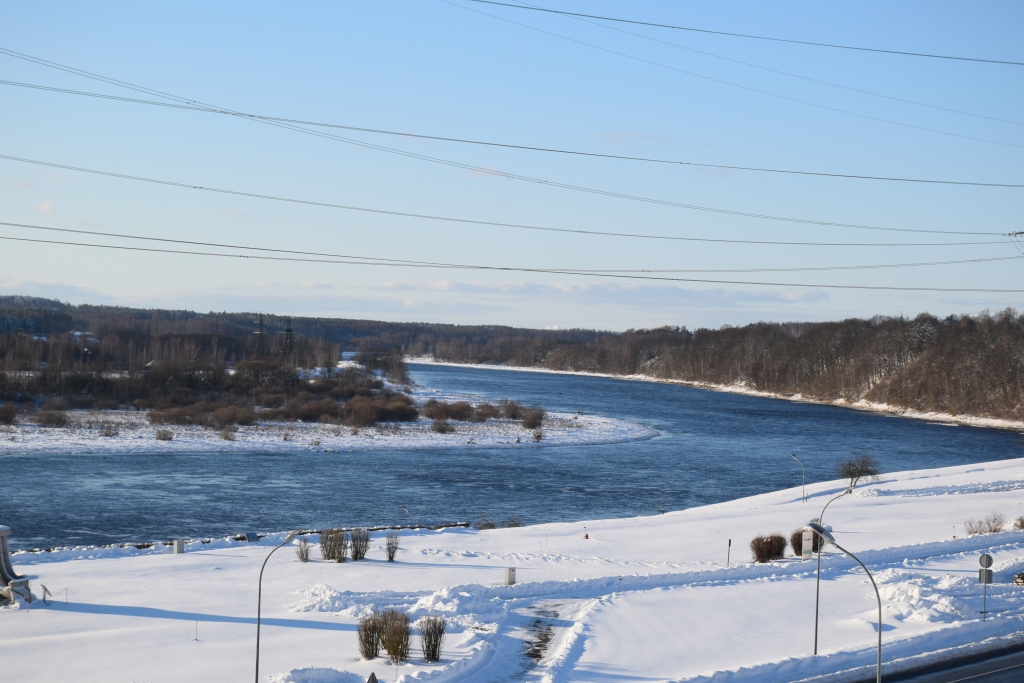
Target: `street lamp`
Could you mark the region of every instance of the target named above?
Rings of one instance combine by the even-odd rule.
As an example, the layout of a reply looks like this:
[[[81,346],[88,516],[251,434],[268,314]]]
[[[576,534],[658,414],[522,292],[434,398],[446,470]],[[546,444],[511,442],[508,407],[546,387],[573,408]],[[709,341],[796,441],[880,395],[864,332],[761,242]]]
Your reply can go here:
[[[876,597],[878,604],[878,640],[876,674],[876,683],[881,683],[882,679],[881,673],[882,657],[882,606],[879,592],[872,576],[867,567],[854,555],[839,545],[830,532],[826,530],[818,523],[811,523],[809,526],[821,537],[823,541],[835,547],[855,560],[865,571],[876,593]]]
[[[819,540],[817,555],[816,586],[815,623],[814,648],[814,655],[816,656],[818,652],[818,645],[820,589],[821,551],[821,544]],[[818,518],[818,524],[823,526],[824,514],[830,504],[836,500],[852,492],[854,488],[850,487],[840,494],[829,500],[823,508],[821,515]]]
[[[298,534],[298,531],[291,531],[283,542],[272,549],[262,565],[259,577],[257,623],[256,655],[255,672],[255,682],[259,683],[259,647],[260,637],[261,613],[262,576],[266,565],[270,558],[277,550],[293,541]]]
[[[805,469],[802,463],[795,454],[791,454],[791,457],[798,462],[801,467],[802,473],[802,494],[803,502],[806,503],[807,501],[806,490],[806,486]]]

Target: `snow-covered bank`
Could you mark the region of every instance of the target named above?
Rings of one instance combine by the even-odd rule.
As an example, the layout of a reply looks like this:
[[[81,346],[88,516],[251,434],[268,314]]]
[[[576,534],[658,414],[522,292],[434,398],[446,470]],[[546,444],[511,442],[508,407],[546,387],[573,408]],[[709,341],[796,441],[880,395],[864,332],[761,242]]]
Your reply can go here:
[[[756,390],[742,383],[736,383],[729,385],[661,378],[642,374],[623,375],[577,371],[552,370],[545,368],[484,364],[468,364],[437,361],[430,357],[407,357],[406,362],[416,364],[477,368],[498,370],[586,376],[681,385],[715,391],[799,402],[838,406],[895,416],[949,424],[1020,431],[1024,431],[1024,421],[1010,420],[933,412],[924,412],[863,400],[851,402],[845,400],[827,401],[806,397],[800,394],[782,394]]]
[[[654,681],[775,682],[805,680],[851,681],[871,677],[877,614],[873,589],[852,559],[831,552],[823,559],[820,655],[813,657],[814,564],[791,557],[769,564],[750,564],[747,543],[758,532],[790,533],[817,515],[844,484],[835,481],[808,485],[809,501],[804,504],[798,488],[658,516],[491,530],[402,531],[397,563],[384,562],[383,534],[374,534],[367,561],[323,563],[315,546],[312,561],[303,565],[287,547],[269,561],[264,579],[260,678],[281,683],[356,682],[375,672],[381,681]],[[133,552],[118,547],[68,555],[16,553],[15,567],[31,577],[37,595],[44,584],[59,597],[51,604],[0,610],[4,681],[71,680],[251,680],[255,630],[256,579],[265,556],[283,533],[254,542],[189,543],[183,556],[162,547]],[[878,582],[884,609],[883,654],[887,673],[974,651],[1024,642],[1024,587],[1012,585],[1013,576],[1024,569],[1024,531],[963,538],[963,522],[996,512],[1016,518],[1024,485],[1024,458],[940,469],[888,474],[830,505],[825,521],[841,543],[868,564]],[[359,618],[381,607],[449,618],[449,633],[440,663],[424,664],[414,636],[412,660],[395,669],[383,659],[361,661],[354,631]],[[995,583],[988,589],[988,620],[981,621],[982,592],[977,582],[978,556],[985,551],[995,556]],[[502,567],[518,567],[518,585],[501,586]]]
[[[250,426],[239,426],[226,441],[221,430],[193,425],[151,425],[143,412],[133,411],[83,411],[70,412],[71,425],[60,428],[40,427],[32,423],[23,423],[13,427],[0,428],[0,456],[37,453],[83,453],[286,452],[323,452],[496,447],[521,448],[531,447],[621,443],[652,438],[657,432],[641,425],[611,418],[552,413],[545,418],[540,440],[535,440],[534,430],[524,428],[517,420],[495,419],[482,423],[451,423],[455,432],[442,434],[431,431],[432,420],[423,419],[408,423],[391,423],[360,429],[327,424],[294,422],[263,422]],[[171,440],[156,439],[158,429],[167,429],[174,435]]]

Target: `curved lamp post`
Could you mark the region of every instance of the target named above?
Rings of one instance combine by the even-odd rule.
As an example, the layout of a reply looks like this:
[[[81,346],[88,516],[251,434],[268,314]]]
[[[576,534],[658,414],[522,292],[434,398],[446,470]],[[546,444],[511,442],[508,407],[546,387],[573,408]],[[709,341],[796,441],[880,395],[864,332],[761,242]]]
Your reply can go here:
[[[802,498],[804,503],[808,502],[807,501],[806,488],[806,484],[805,469],[802,463],[799,459],[795,454],[791,454],[791,457],[801,466],[802,474]]]
[[[881,673],[882,657],[882,606],[879,592],[872,576],[867,567],[854,555],[847,550],[841,547],[835,540],[831,533],[827,531],[818,523],[808,524],[821,538],[825,542],[835,547],[855,560],[865,571],[875,591],[878,604],[878,640],[876,674],[876,683],[881,683],[882,679]]]
[[[820,594],[821,545],[819,540],[817,555],[816,586],[815,623],[814,648],[814,655],[816,656],[818,652],[818,633]],[[818,524],[823,526],[824,514],[830,504],[853,491],[852,486],[842,493],[828,501],[824,507],[821,514],[818,519]],[[812,522],[811,527],[815,525]]]
[[[298,534],[298,531],[293,531],[288,534],[285,540],[270,551],[261,568],[259,579],[258,598],[257,621],[256,655],[255,670],[255,682],[259,683],[259,647],[260,637],[261,613],[262,576],[266,565],[273,553],[282,547],[292,542]]]

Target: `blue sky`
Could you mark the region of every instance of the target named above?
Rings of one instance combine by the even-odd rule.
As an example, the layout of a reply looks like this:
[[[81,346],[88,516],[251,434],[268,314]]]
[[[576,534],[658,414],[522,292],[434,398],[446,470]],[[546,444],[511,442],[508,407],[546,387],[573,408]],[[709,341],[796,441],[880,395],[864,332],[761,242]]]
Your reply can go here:
[[[580,20],[453,0],[289,4],[259,3],[8,3],[2,8],[0,47],[238,111],[363,127],[694,162],[873,175],[1024,183],[1024,67],[846,51]],[[632,270],[794,268],[912,263],[1021,255],[1006,238],[875,231],[761,220],[572,191],[404,157],[222,115],[161,108],[0,85],[0,154],[191,184],[370,208],[571,229],[749,240],[906,243],[994,240],[995,244],[949,247],[804,247],[661,241],[542,232],[396,217],[206,193],[0,160],[0,222],[411,260],[554,269]],[[1023,289],[1020,261],[847,271],[676,274],[681,277],[806,285],[679,283],[537,273],[398,268],[224,259],[1,241],[0,291],[80,302],[419,321],[620,329],[662,325],[715,326],[763,320],[814,320],[927,311],[942,315],[1022,305],[1024,294],[909,292],[831,289],[821,285]],[[335,130],[348,138],[523,176],[684,204],[821,221],[909,229],[1005,233],[1021,229],[1022,190],[830,179],[571,157]],[[864,2],[851,5],[550,0],[542,6],[728,31],[912,51],[1024,61],[1024,4],[1009,2]],[[0,80],[146,99],[151,97],[0,54]],[[0,235],[126,245],[116,238],[72,237],[0,225]],[[806,80],[814,79],[920,104],[897,101]],[[722,58],[800,75],[801,79]]]

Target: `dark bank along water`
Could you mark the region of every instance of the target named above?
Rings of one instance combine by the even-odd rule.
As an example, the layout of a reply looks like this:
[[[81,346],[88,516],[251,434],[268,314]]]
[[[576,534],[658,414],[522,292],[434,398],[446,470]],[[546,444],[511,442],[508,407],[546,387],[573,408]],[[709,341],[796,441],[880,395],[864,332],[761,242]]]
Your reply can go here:
[[[264,531],[339,526],[475,521],[485,514],[497,521],[516,514],[527,524],[656,514],[656,507],[679,509],[800,485],[802,472],[790,453],[803,459],[809,482],[834,478],[837,460],[868,452],[888,471],[946,466],[1024,456],[1018,433],[948,426],[839,408],[714,392],[681,386],[601,378],[456,367],[412,365],[412,378],[426,387],[475,394],[491,402],[505,397],[559,411],[597,414],[636,421],[656,429],[661,435],[648,441],[602,446],[440,449],[366,453],[119,455],[42,455],[1,457],[0,523],[14,527],[13,546],[18,548],[218,536],[250,530]]]

